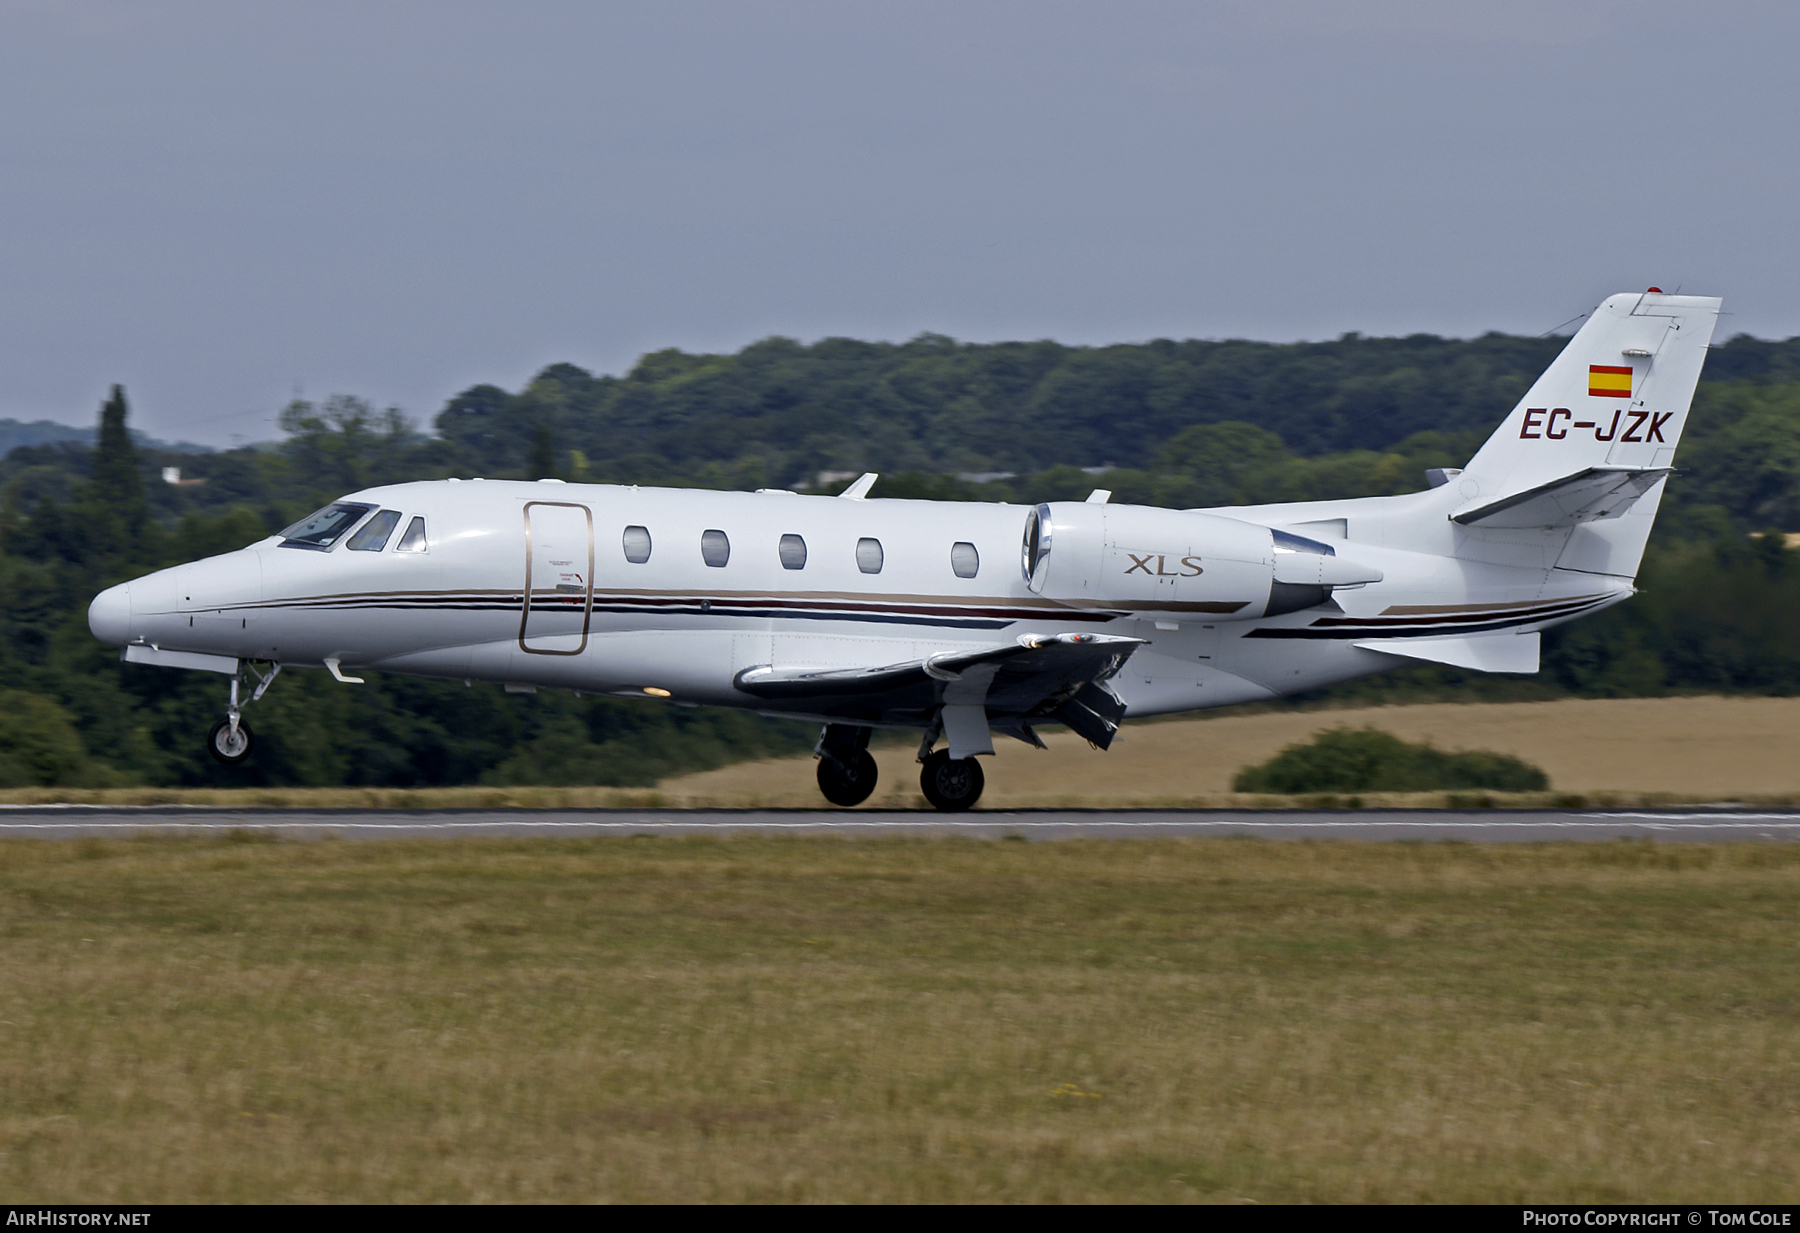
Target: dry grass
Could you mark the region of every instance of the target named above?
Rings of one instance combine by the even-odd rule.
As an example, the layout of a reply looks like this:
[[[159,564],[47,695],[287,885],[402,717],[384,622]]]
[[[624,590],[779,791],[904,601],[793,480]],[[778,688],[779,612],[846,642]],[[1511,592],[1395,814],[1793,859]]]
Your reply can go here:
[[[1332,726],[1374,726],[1411,741],[1428,739],[1445,749],[1484,749],[1513,754],[1547,771],[1554,793],[1509,797],[1493,793],[1495,803],[1537,805],[1571,793],[1619,805],[1729,799],[1788,805],[1800,800],[1800,698],[1691,697],[1496,704],[1442,704],[1253,714],[1128,725],[1107,753],[1096,752],[1070,733],[1047,735],[1048,753],[997,738],[995,758],[986,759],[985,809],[1041,807],[1234,807],[1287,803],[1230,794],[1235,771]],[[746,763],[666,781],[658,788],[671,802],[700,801],[739,806],[816,807],[818,797],[807,758]],[[882,781],[867,807],[922,807],[912,746],[874,749]],[[1441,793],[1414,798],[1368,797],[1366,803],[1443,805]]]
[[[0,789],[0,807],[54,805],[117,806],[179,806],[242,809],[366,810],[527,809],[635,809],[691,806],[695,802],[654,789],[626,789],[595,787],[463,787],[383,788],[354,787],[221,789],[203,788],[109,788],[105,789],[50,787]]]
[[[238,838],[1,843],[0,1186],[15,1202],[660,1200],[911,1201],[1791,1201],[1800,1185],[1800,936],[1794,928],[1800,846],[1274,844],[1244,840],[1055,843],[768,838],[285,844]]]
[[[988,787],[981,808],[1088,807],[1286,808],[1342,805],[1346,801],[1233,794],[1229,783],[1236,771],[1330,726],[1376,726],[1409,740],[1430,739],[1443,748],[1487,749],[1514,754],[1547,770],[1554,790],[1543,794],[1363,794],[1361,805],[1421,808],[1668,805],[1724,799],[1775,806],[1800,804],[1800,698],[1695,697],[1504,704],[1445,704],[1234,715],[1128,725],[1110,752],[1098,753],[1069,733],[1048,734],[1049,754],[1002,738],[986,767]],[[228,808],[403,810],[485,809],[820,808],[812,760],[804,756],[745,763],[665,781],[652,790],[587,787],[315,788],[221,789],[138,788],[112,789],[50,788],[0,789],[0,805],[178,805]],[[876,745],[882,781],[865,808],[927,809],[918,787],[914,743]]]
[[[478,810],[828,810],[813,784],[813,762],[800,759],[744,765],[745,786],[676,784],[655,789],[560,787],[451,788],[79,789],[52,788],[0,790],[0,808],[75,805],[99,808],[176,806],[196,809],[388,812]],[[1721,801],[1720,795],[1655,792],[1528,792],[1464,791],[1335,793],[1284,795],[1219,792],[1111,797],[1095,792],[1034,792],[1003,788],[989,791],[978,808],[990,810],[1041,808],[1161,808],[1255,810],[1378,809],[1506,809],[1665,808]],[[916,768],[910,757],[882,757],[884,782],[863,808],[934,812],[916,788]],[[1800,806],[1800,793],[1731,793],[1732,803],[1777,808]]]

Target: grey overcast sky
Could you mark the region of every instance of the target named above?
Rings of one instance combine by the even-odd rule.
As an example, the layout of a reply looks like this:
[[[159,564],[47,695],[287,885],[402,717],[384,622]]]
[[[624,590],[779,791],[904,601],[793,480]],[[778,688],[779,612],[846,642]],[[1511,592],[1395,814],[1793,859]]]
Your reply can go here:
[[[1680,0],[1338,0],[738,2],[0,0],[0,416],[91,424],[109,382],[126,384],[140,429],[213,444],[275,437],[274,413],[293,394],[355,393],[429,421],[451,394],[480,381],[516,389],[547,362],[621,373],[648,349],[731,350],[768,335],[902,340],[927,330],[973,340],[1044,338],[1089,344],[1163,337],[1314,339],[1342,334],[1545,332],[1614,291],[1657,285],[1726,297],[1725,333],[1800,334],[1800,159],[1795,158],[1800,4]]]

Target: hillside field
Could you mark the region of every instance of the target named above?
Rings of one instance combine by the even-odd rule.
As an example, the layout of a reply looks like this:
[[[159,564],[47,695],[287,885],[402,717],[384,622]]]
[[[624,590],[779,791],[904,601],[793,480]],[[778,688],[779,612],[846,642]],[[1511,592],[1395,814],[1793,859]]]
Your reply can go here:
[[[996,756],[983,760],[988,784],[980,809],[1068,806],[1228,805],[1235,772],[1327,728],[1374,726],[1411,741],[1428,740],[1444,749],[1482,749],[1515,755],[1545,770],[1556,793],[1608,794],[1635,801],[1650,795],[1722,799],[1800,795],[1800,698],[1685,697],[1679,698],[1581,699],[1499,704],[1442,704],[1263,713],[1128,724],[1109,751],[1099,752],[1071,733],[1045,734],[1048,752],[996,737]],[[659,788],[672,803],[814,808],[819,801],[809,757],[761,760],[667,780]],[[875,748],[882,782],[866,807],[922,807],[912,743]]]

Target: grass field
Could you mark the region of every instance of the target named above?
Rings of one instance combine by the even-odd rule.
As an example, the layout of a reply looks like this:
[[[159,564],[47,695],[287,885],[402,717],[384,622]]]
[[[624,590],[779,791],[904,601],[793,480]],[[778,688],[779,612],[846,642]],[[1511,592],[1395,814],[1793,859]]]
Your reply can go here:
[[[1127,725],[1109,751],[1101,753],[1066,731],[1047,736],[1048,752],[996,737],[996,757],[984,759],[987,784],[981,808],[1182,806],[1215,807],[1251,802],[1230,793],[1234,773],[1326,728],[1375,726],[1410,741],[1429,740],[1444,749],[1482,749],[1515,755],[1548,772],[1553,795],[1574,793],[1616,801],[1754,799],[1800,802],[1800,698],[1687,697],[1492,704],[1440,704],[1229,715]],[[745,763],[670,780],[659,786],[666,799],[744,805],[816,807],[818,796],[807,758]],[[868,807],[923,807],[912,745],[876,748],[882,779]]]
[[[1502,704],[1446,704],[1234,714],[1127,725],[1110,751],[1101,754],[1068,732],[1047,733],[1048,753],[997,737],[995,758],[984,759],[988,785],[980,808],[1081,807],[1309,807],[1347,802],[1235,795],[1229,786],[1236,771],[1333,725],[1376,726],[1409,740],[1431,740],[1442,748],[1487,749],[1518,756],[1548,771],[1552,792],[1523,794],[1479,793],[1481,803],[1504,806],[1652,805],[1728,799],[1786,806],[1800,804],[1800,698],[1689,697]],[[821,808],[810,757],[744,763],[664,781],[651,790],[589,787],[293,788],[0,788],[0,806],[57,803],[321,809],[435,810],[450,809]],[[882,779],[867,808],[929,808],[918,790],[915,742],[904,740],[875,746]],[[1364,806],[1468,807],[1470,793],[1363,794]]]
[[[1800,1188],[1800,845],[1376,845],[1212,840],[1048,843],[788,838],[276,843],[228,838],[0,843],[0,1186],[13,1202],[645,1200],[908,1201],[1793,1201]]]

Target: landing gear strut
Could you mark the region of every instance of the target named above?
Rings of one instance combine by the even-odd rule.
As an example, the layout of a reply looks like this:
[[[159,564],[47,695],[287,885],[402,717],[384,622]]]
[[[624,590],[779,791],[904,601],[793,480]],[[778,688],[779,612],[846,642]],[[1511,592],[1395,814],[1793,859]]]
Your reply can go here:
[[[266,674],[258,671],[247,660],[239,660],[237,673],[231,679],[227,718],[215,724],[208,733],[207,746],[209,753],[218,761],[227,765],[236,765],[247,759],[254,745],[254,734],[241,716],[242,708],[258,700],[281,671],[281,663],[273,663]],[[256,683],[247,700],[240,700],[242,688],[254,676]]]
[[[872,728],[831,724],[825,726],[814,754],[818,759],[817,777],[820,790],[830,803],[843,807],[859,805],[872,794],[878,780],[878,767],[866,747],[872,733]]]
[[[975,757],[953,759],[947,749],[940,749],[922,758],[921,788],[928,801],[938,810],[950,812],[967,810],[977,802],[985,786],[984,772]]]

